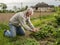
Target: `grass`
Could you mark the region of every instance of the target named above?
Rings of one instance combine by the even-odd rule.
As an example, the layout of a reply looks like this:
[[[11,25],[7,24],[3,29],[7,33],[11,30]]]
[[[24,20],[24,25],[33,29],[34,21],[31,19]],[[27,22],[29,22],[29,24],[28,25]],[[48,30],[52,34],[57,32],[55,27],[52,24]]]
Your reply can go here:
[[[60,40],[59,40],[60,38],[59,35],[60,35],[60,33],[57,33],[57,34],[59,38],[58,37],[56,42],[56,38],[53,37],[56,36],[56,32],[55,31],[57,30],[60,29],[59,27],[58,28],[56,28],[56,23],[54,22],[56,20],[55,17],[54,17],[55,15],[47,15],[47,16],[41,16],[41,17],[33,18],[31,20],[33,24],[35,27],[39,27],[39,29],[40,31],[36,33],[32,33],[33,35],[27,35],[27,36],[18,36],[14,38],[8,38],[8,37],[5,37],[3,36],[4,29],[9,29],[8,24],[4,22],[4,23],[0,23],[0,45],[56,45],[59,44]],[[50,34],[53,34],[52,37],[46,37],[48,33],[49,34],[49,36],[51,36]],[[36,38],[33,36],[34,35],[36,34],[37,35]],[[53,31],[53,33],[49,33]],[[37,37],[39,40],[36,39]],[[60,32],[58,31],[58,32]],[[41,29],[40,28],[41,28]],[[49,31],[49,32],[48,31]],[[28,32],[29,33],[29,32]],[[27,34],[27,33],[26,33]],[[32,37],[31,37],[32,36]],[[45,43],[46,42],[46,43]]]
[[[42,17],[38,19],[39,18],[36,19],[35,17],[35,21],[33,17],[32,21],[33,19],[32,23],[36,26],[34,27],[40,27],[41,29],[40,30],[42,31],[32,34],[37,40],[39,40],[43,39],[43,41],[49,41],[48,42],[44,44],[48,45],[57,45],[58,44],[59,45],[60,43],[59,44],[60,39],[59,41],[60,38],[60,30],[59,32],[60,26],[56,24],[58,23],[54,22],[56,21],[55,15],[51,15],[49,16],[50,15],[44,17],[43,15]],[[44,40],[45,37],[46,40]],[[47,40],[49,40],[50,37],[50,41]],[[57,39],[58,41],[56,41]],[[52,44],[52,43],[53,43],[54,44]]]
[[[0,30],[0,45],[40,45],[38,41],[37,41],[33,38],[28,37],[24,36],[18,36],[14,38],[10,38],[6,37],[3,36],[3,30]]]
[[[3,36],[4,30],[5,29],[9,30],[7,29],[9,29],[8,23],[4,22],[5,23],[0,23],[0,45],[39,45],[41,44],[37,41],[36,40],[36,39],[25,36],[18,36],[14,38],[10,38],[6,37]]]

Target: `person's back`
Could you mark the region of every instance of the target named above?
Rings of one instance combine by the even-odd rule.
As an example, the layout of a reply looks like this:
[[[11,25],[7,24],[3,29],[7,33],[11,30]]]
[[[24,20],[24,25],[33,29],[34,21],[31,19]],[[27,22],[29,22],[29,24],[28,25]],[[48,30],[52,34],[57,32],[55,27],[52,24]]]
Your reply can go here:
[[[22,19],[19,18],[24,16],[24,13],[22,12],[18,12],[20,13],[16,13],[14,16],[13,15],[9,21],[11,24],[18,26],[20,22],[18,21]]]

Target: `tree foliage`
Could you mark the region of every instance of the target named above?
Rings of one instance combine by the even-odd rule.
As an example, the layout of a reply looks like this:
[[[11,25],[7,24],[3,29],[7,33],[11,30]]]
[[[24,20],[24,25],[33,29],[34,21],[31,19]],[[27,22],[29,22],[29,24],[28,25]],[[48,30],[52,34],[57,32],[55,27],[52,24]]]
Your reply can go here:
[[[0,3],[0,6],[2,10],[5,10],[7,7],[7,5],[3,3]]]

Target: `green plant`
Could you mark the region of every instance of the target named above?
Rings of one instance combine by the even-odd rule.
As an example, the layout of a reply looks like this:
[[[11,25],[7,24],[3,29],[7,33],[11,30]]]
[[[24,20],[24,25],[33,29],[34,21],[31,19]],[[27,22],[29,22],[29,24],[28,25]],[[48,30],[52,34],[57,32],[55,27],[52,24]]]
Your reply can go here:
[[[0,23],[0,30],[9,29],[9,26],[5,24]]]
[[[0,45],[40,45],[39,42],[32,38],[31,38],[24,36],[18,36],[14,38],[8,38],[3,36],[4,31],[2,30],[7,29],[9,29],[8,25],[3,23],[1,23],[0,26]]]
[[[31,34],[38,40],[43,39],[44,38],[53,36],[54,38],[56,35],[56,28],[55,28],[51,25],[44,25],[46,26],[42,26],[39,32]]]
[[[59,26],[60,24],[60,15],[56,15],[58,16],[55,16],[56,20],[56,22]]]

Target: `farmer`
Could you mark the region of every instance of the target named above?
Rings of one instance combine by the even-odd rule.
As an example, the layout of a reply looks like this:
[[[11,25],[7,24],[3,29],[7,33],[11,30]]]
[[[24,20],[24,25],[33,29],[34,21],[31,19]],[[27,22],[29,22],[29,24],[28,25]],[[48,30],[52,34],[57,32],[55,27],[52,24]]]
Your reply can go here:
[[[6,30],[4,31],[4,35],[8,37],[16,37],[16,34],[21,35],[25,35],[25,33],[24,29],[27,30],[31,31],[32,32],[36,32],[37,29],[35,28],[34,27],[30,20],[30,16],[33,15],[33,9],[32,8],[28,8],[26,11],[17,13],[13,16],[12,17],[9,21],[9,24],[10,30]]]

